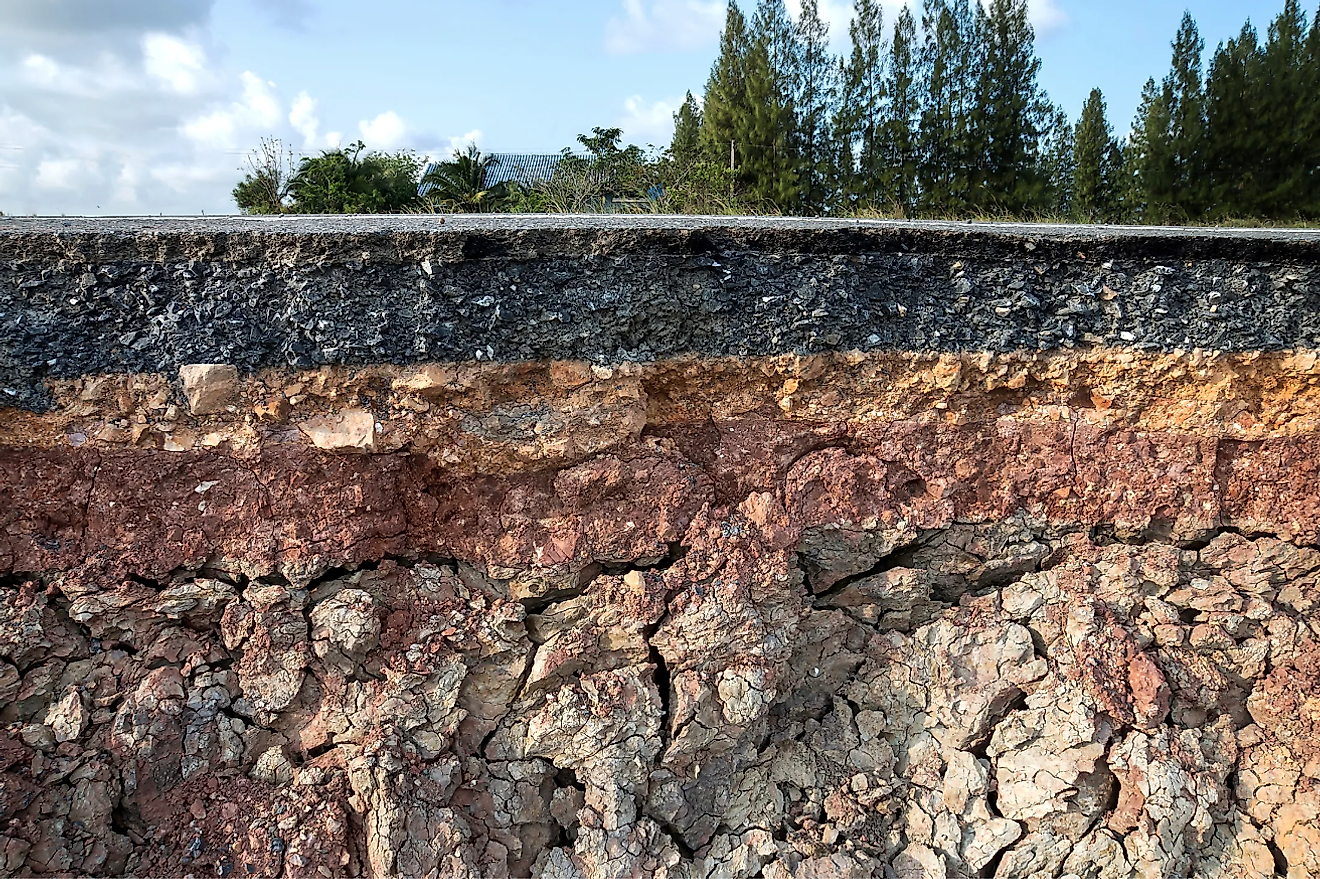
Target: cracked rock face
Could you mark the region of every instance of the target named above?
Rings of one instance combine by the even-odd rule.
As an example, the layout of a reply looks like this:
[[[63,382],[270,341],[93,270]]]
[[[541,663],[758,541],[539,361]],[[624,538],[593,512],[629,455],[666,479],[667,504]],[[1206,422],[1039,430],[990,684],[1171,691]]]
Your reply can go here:
[[[1320,566],[1320,360],[1296,338],[1286,351],[1045,347],[1013,352],[909,349],[805,355],[771,348],[753,357],[688,355],[646,363],[567,360],[416,362],[404,357],[307,369],[240,362],[186,369],[163,358],[148,371],[126,354],[115,369],[46,377],[20,407],[0,409],[0,876],[535,877],[542,879],[1047,879],[1320,877],[1320,623],[1314,614]],[[565,269],[582,236],[538,231],[505,255],[476,252],[406,267],[430,279]],[[48,255],[46,286],[139,275],[132,243],[105,241],[96,270]],[[805,242],[738,232],[741,264],[759,246],[769,293],[784,289],[784,259],[802,268],[822,255],[769,250]],[[341,241],[327,254],[290,235],[296,271],[384,252],[379,241]],[[219,257],[203,235],[195,259],[235,259],[253,281],[295,269],[262,266],[270,250]],[[1043,246],[1068,276],[1102,271],[1063,239]],[[1232,253],[1189,249],[1178,265],[1191,277]],[[1253,270],[1268,275],[1308,283],[1315,265],[1278,262]],[[894,254],[836,260],[831,284]]]

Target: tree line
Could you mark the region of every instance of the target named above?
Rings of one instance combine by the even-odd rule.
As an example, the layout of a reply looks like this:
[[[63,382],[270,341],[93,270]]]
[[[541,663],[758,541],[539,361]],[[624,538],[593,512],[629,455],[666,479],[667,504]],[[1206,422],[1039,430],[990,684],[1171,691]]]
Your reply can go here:
[[[1288,0],[1262,38],[1249,22],[1203,65],[1204,45],[1191,14],[1185,14],[1173,44],[1172,68],[1160,83],[1148,80],[1129,137],[1116,138],[1100,89],[1093,90],[1075,124],[1038,84],[1039,63],[1025,0],[925,0],[918,13],[905,6],[890,26],[878,0],[856,0],[847,54],[835,57],[816,0],[802,0],[800,17],[794,22],[781,0],[759,0],[750,22],[731,0],[716,60],[700,103],[691,93],[677,115],[672,155],[729,166],[738,187],[754,201],[784,213],[845,214],[868,210],[898,216],[995,215],[1151,223],[1250,218],[1281,220],[1320,217],[1320,12],[1310,24],[1297,0]]]
[[[1128,134],[1116,137],[1101,90],[1093,90],[1075,123],[1050,99],[1038,81],[1041,66],[1025,0],[925,0],[886,23],[880,0],[855,0],[846,53],[836,56],[816,0],[803,0],[796,21],[781,0],[757,0],[750,19],[730,0],[719,49],[701,100],[690,92],[676,115],[672,143],[660,151],[621,146],[618,128],[598,128],[578,138],[582,151],[565,154],[552,178],[527,186],[486,184],[491,161],[473,148],[439,164],[423,179],[424,164],[410,153],[367,154],[360,143],[297,162],[266,141],[233,194],[245,212],[451,211],[590,211],[625,204],[631,209],[691,213],[767,213],[838,216],[1049,218],[1096,222],[1171,223],[1259,220],[1290,222],[1320,218],[1320,12],[1310,21],[1297,0],[1287,0],[1262,37],[1249,22],[1205,62],[1205,45],[1190,14],[1185,14],[1172,44],[1172,65],[1162,80],[1148,79]]]

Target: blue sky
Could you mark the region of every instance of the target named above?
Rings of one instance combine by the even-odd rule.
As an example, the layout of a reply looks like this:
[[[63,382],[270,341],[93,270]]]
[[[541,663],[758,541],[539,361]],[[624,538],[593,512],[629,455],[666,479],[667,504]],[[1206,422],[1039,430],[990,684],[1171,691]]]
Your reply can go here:
[[[716,51],[724,0],[373,0],[0,0],[0,209],[8,213],[232,213],[229,195],[245,152],[264,134],[278,135],[298,153],[363,138],[370,146],[439,155],[472,140],[488,151],[557,151],[594,125],[620,125],[634,143],[667,143],[671,114],[688,89],[700,94]],[[1115,129],[1126,132],[1145,79],[1167,72],[1172,38],[1185,8],[1196,17],[1209,52],[1251,18],[1262,32],[1284,0],[1032,0],[1044,87],[1075,117],[1092,86],[1104,89]],[[846,47],[847,0],[820,0],[840,50]],[[884,0],[890,22],[901,0]]]

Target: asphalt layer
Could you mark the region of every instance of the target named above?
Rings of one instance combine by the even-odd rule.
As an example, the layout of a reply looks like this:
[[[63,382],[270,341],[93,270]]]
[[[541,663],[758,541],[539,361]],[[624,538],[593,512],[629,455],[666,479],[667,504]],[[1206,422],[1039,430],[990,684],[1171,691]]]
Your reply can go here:
[[[638,216],[416,217],[68,219],[0,218],[0,403],[39,409],[46,405],[45,378],[116,372],[171,372],[184,363],[223,362],[248,370],[272,366],[432,361],[565,359],[646,360],[683,355],[739,355],[840,350],[1041,350],[1090,346],[1241,351],[1320,347],[1320,231],[1240,230]]]

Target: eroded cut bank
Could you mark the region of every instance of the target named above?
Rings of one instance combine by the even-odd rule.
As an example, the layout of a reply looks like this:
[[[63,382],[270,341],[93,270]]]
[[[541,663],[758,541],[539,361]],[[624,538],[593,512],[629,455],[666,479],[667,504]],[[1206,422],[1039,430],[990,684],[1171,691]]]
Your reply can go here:
[[[12,405],[0,417],[0,875],[716,877],[1320,876],[1320,631],[1313,612],[1320,566],[1319,236],[787,222],[449,220],[341,227],[302,221],[178,226],[0,221],[0,380]]]

